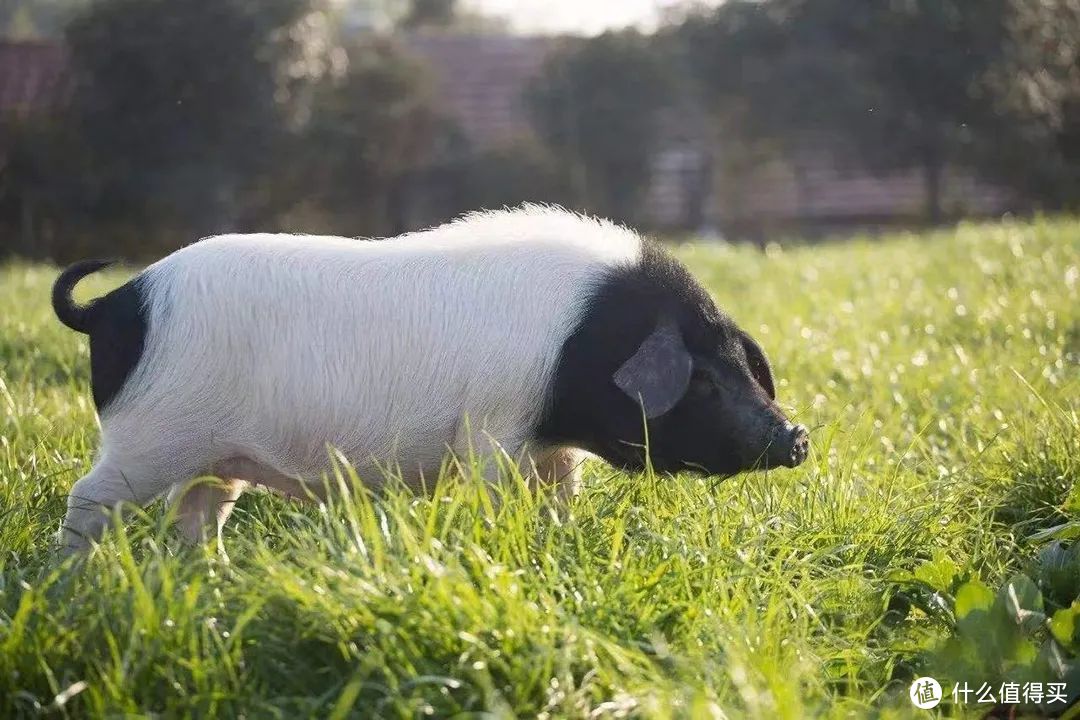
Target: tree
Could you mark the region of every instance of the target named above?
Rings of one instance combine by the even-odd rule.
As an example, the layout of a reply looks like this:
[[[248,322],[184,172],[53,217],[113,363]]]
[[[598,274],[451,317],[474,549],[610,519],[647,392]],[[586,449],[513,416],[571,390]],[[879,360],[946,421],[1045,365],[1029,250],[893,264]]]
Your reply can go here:
[[[659,110],[672,100],[672,80],[668,63],[649,38],[636,32],[629,31],[617,33],[611,32],[574,44],[555,54],[546,64],[541,75],[529,88],[527,98],[534,124],[541,138],[567,162],[577,168],[575,192],[588,210],[631,221],[637,218],[641,195],[649,180],[650,163],[657,144]]]
[[[983,90],[994,100],[995,108],[988,131],[979,136],[978,165],[982,171],[1011,186],[1024,197],[1050,208],[1080,205],[1080,4],[1066,0],[1043,0],[1039,2],[1011,0],[1006,21],[1008,35],[1001,60],[986,77]]]
[[[941,219],[942,173],[949,164],[971,162],[968,147],[979,124],[992,114],[993,102],[981,89],[983,79],[1000,57],[1006,35],[1006,0],[989,0],[977,4],[959,0],[913,0],[851,3],[844,0],[768,0],[760,3],[734,0],[719,7],[711,16],[688,21],[683,31],[691,64],[711,105],[743,131],[757,137],[769,137],[789,145],[807,133],[823,133],[848,146],[865,165],[876,170],[905,169],[917,164],[924,171],[928,213],[931,220]]]
[[[856,55],[858,76],[868,110],[863,121],[849,117],[843,126],[863,156],[887,168],[899,168],[914,161],[923,169],[929,219],[934,223],[942,219],[942,175],[949,164],[970,164],[968,151],[975,130],[993,111],[992,100],[978,90],[983,77],[998,60],[1005,40],[1004,14],[1008,0],[984,0],[976,5],[964,0],[910,0],[900,3],[824,3],[801,0],[794,3],[800,16],[836,29],[838,40]]]
[[[63,217],[74,219],[79,216],[78,192],[80,183],[78,174],[56,170],[83,166],[84,160],[78,157],[81,148],[60,125],[34,113],[28,117],[9,116],[0,118],[0,256],[11,254],[28,257],[55,256],[56,219]]]
[[[453,24],[457,13],[458,0],[411,0],[409,8],[400,24],[405,29],[415,29],[428,26],[445,27]]]
[[[93,155],[84,190],[94,221],[101,226],[124,226],[138,243],[158,236],[164,244],[177,244],[183,238],[247,225],[254,211],[247,196],[254,179],[271,171],[276,150],[305,95],[299,89],[330,67],[314,62],[312,49],[331,51],[311,19],[314,9],[308,0],[185,0],[99,0],[72,21],[67,33],[74,87],[67,117]]]
[[[414,169],[424,164],[431,153],[437,120],[421,67],[388,40],[375,38],[359,42],[348,48],[349,68],[345,75],[329,77],[316,86],[312,99],[312,112],[305,125],[293,135],[279,165],[278,194],[274,204],[302,220],[309,230],[314,222],[324,231],[371,235],[404,231],[408,223],[405,206]]]
[[[86,5],[89,0],[0,0],[0,36],[17,39],[56,38],[62,36],[64,25],[72,14]]]
[[[72,88],[65,108],[46,123],[29,122],[4,128],[5,161],[0,169],[0,223],[20,229],[18,252],[58,259],[101,252],[137,258],[158,255],[200,236],[233,230],[322,229],[353,235],[405,229],[409,180],[430,150],[434,117],[421,70],[389,42],[368,39],[346,50],[338,45],[331,16],[312,0],[96,0],[68,28]],[[48,237],[62,238],[63,244],[47,244]]]
[[[570,190],[570,179],[565,165],[534,137],[518,137],[478,151],[466,148],[460,153],[450,152],[433,165],[427,191],[434,199],[443,201],[437,209],[439,220],[482,208],[491,209],[517,206],[526,202],[555,204],[576,209],[575,199]]]

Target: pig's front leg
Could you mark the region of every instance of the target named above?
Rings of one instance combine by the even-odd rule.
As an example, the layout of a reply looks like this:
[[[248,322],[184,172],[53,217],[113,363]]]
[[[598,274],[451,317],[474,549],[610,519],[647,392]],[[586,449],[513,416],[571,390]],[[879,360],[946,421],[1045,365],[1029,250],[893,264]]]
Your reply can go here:
[[[533,483],[541,485],[554,485],[558,500],[565,503],[580,492],[582,466],[589,453],[572,447],[556,447],[542,449],[529,457],[531,479]]]

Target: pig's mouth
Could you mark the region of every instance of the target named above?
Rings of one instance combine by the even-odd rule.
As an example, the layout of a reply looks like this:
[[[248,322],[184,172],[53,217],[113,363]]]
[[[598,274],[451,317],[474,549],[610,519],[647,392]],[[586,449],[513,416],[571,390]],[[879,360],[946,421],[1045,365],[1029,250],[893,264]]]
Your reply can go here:
[[[744,447],[743,452],[735,451],[721,462],[704,462],[685,459],[671,459],[664,461],[655,456],[651,459],[654,469],[671,472],[686,470],[709,476],[725,478],[750,470],[783,467],[794,468],[805,462],[809,452],[809,436],[807,428],[783,420],[765,432],[766,442],[763,448],[759,444],[754,451]],[[629,469],[640,470],[646,466],[645,448],[643,444],[620,441],[617,447],[607,448],[607,453],[599,453],[614,465]]]
[[[740,461],[733,458],[734,464],[726,468],[709,467],[697,462],[684,461],[680,464],[685,469],[724,479],[746,471],[759,470],[781,467],[795,468],[805,462],[809,453],[809,431],[803,426],[785,422],[773,427],[767,434],[768,440],[764,448],[747,454]]]
[[[782,466],[792,468],[799,466],[806,460],[809,452],[809,437],[807,429],[803,426],[786,423],[774,428],[770,437],[769,443],[761,459],[770,467]]]

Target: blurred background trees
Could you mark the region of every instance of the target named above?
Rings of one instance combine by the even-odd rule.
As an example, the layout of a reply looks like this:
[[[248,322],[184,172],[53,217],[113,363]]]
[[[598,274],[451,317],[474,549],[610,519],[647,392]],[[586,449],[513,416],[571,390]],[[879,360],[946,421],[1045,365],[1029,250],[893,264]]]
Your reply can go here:
[[[278,229],[379,236],[431,224],[470,209],[545,200],[667,231],[718,230],[733,237],[861,224],[941,222],[972,214],[1075,207],[1080,196],[1080,5],[1073,0],[903,0],[858,4],[840,0],[735,0],[674,15],[654,33],[626,30],[585,38],[532,38],[510,35],[499,22],[448,0],[0,0],[0,173],[0,252],[61,259],[91,254],[156,255],[212,232]]]
[[[107,227],[131,248],[149,233],[175,234],[175,239],[238,227],[256,210],[259,200],[253,193],[253,181],[275,171],[274,160],[290,119],[305,96],[302,83],[318,81],[332,69],[330,57],[312,57],[312,47],[325,51],[307,17],[312,8],[292,0],[273,0],[256,5],[236,0],[109,0],[75,16],[65,32],[70,59],[70,97],[63,112],[78,143],[89,151],[81,163],[62,171],[83,181],[86,201],[77,220],[82,225]]]
[[[593,212],[635,222],[643,220],[638,210],[649,179],[650,165],[658,139],[660,109],[673,103],[675,71],[648,36],[631,31],[607,34],[574,44],[554,54],[527,90],[532,119],[541,139],[571,171],[573,193],[581,205]]]
[[[0,0],[0,27],[7,38],[22,39],[61,35],[72,14],[86,4],[90,0]]]
[[[261,178],[268,194],[259,209],[263,218],[275,218],[278,225],[289,229],[355,235],[360,227],[365,234],[398,233],[408,228],[403,206],[411,173],[426,163],[440,127],[421,65],[390,41],[378,38],[351,43],[345,50],[346,69],[317,81],[305,117],[279,144],[273,172]]]
[[[727,2],[710,15],[694,17],[677,29],[686,49],[686,65],[720,124],[739,136],[772,143],[777,153],[793,153],[808,136],[827,137],[849,160],[873,172],[889,172],[917,166],[924,178],[926,216],[932,223],[944,219],[945,170],[960,167],[976,176],[999,183],[1012,193],[1017,207],[1059,208],[1076,202],[1076,158],[1068,158],[1065,144],[1070,102],[1078,90],[1079,5],[1063,0],[990,0],[976,5],[958,0],[909,0],[885,3],[852,3],[841,0],[773,0],[769,2]]]
[[[872,171],[892,171],[917,165],[925,180],[927,216],[933,223],[942,219],[942,177],[947,167],[971,159],[964,151],[978,132],[973,125],[992,115],[992,100],[979,84],[1003,49],[1007,0],[988,0],[977,7],[962,0],[918,0],[854,3],[843,0],[775,0],[768,2],[727,2],[711,16],[692,20],[681,27],[688,49],[688,65],[721,123],[729,123],[733,131],[777,143],[781,151],[791,152],[807,135],[831,135],[848,156]]]
[[[997,62],[984,77],[985,91],[994,101],[994,109],[977,140],[981,170],[1015,188],[1033,201],[1051,208],[1076,207],[1080,201],[1080,4],[1072,0],[1042,0],[1038,2],[1013,0],[1004,21],[1007,33]]]

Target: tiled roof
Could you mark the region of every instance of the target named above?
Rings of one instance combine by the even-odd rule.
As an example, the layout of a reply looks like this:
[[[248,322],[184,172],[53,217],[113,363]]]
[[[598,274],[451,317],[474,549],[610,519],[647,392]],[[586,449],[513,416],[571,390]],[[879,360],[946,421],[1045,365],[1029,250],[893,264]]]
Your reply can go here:
[[[28,41],[0,41],[0,115],[12,114],[23,115],[46,108],[53,102],[60,87],[61,76],[65,66],[65,53],[61,45],[48,42]]]

